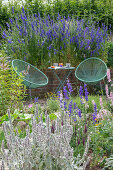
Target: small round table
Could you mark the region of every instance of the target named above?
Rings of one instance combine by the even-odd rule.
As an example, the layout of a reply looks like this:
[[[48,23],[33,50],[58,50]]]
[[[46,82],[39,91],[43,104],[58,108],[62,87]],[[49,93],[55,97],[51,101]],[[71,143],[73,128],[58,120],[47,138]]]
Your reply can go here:
[[[66,81],[66,80],[74,69],[76,68],[74,67],[65,67],[67,66],[59,67],[57,66],[53,68],[49,67],[47,68],[50,69],[51,69],[59,81],[60,82],[58,86],[55,91],[55,93],[59,91]],[[66,70],[66,73],[62,80],[60,78],[56,72],[56,70],[61,70],[59,71],[64,70]]]

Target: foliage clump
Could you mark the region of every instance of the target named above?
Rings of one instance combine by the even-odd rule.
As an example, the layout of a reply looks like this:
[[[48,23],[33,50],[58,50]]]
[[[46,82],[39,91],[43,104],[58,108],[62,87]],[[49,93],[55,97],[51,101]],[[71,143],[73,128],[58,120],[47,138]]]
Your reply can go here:
[[[18,105],[19,107],[20,103],[25,96],[25,92],[26,90],[25,86],[23,86],[22,82],[23,80],[17,77],[17,76],[13,69],[10,65],[8,61],[6,59],[6,55],[4,51],[1,51],[0,54],[0,114],[3,115],[6,113],[8,108],[10,107],[11,110],[14,109],[14,106]]]
[[[79,155],[76,159],[73,156],[73,148],[71,148],[70,143],[69,145],[73,132],[73,127],[70,123],[69,118],[67,114],[64,114],[64,122],[63,126],[61,123],[61,119],[57,118],[57,120],[52,123],[50,122],[49,117],[46,113],[45,118],[46,116],[45,123],[44,123],[41,115],[39,119],[37,109],[34,116],[32,116],[32,130],[31,134],[29,125],[26,130],[26,137],[22,139],[18,137],[18,131],[14,134],[12,122],[10,114],[10,112],[8,109],[8,113],[10,121],[10,125],[9,125],[4,122],[3,124],[3,128],[8,148],[8,152],[6,153],[4,149],[4,142],[2,142],[2,152],[3,156],[2,169],[4,166],[4,161],[5,161],[10,169],[25,169],[23,170],[32,169],[51,169],[49,170],[56,169],[64,169],[81,170],[85,169],[86,166],[89,161],[89,158],[87,158],[87,154],[89,146],[89,136],[86,144],[86,148],[84,154],[82,158],[81,159]]]

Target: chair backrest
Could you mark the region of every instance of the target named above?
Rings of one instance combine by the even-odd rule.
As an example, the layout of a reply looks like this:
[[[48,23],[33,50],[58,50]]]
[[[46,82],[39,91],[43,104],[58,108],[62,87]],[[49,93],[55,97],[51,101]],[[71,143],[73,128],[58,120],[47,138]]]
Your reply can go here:
[[[27,87],[31,88],[35,88],[44,86],[48,84],[48,79],[46,75],[41,71],[32,65],[26,62],[21,60],[16,59],[12,61],[12,64],[13,68],[17,74],[17,75],[21,76],[21,77],[23,80],[23,85],[24,83]]]
[[[105,63],[105,62],[98,58],[94,57],[86,59],[84,61],[79,64],[75,71],[75,74],[76,78],[83,82],[87,84],[95,84],[97,83],[106,77],[107,73],[107,67]]]

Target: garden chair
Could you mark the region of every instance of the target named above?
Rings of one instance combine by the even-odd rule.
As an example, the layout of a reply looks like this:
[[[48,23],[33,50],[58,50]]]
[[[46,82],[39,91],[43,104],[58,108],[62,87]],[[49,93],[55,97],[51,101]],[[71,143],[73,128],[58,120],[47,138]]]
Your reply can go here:
[[[94,57],[86,59],[84,61],[79,64],[75,71],[75,75],[77,79],[85,83],[90,85],[94,85],[96,84],[106,77],[107,73],[107,67],[105,63],[105,62],[98,58]]]
[[[24,61],[17,59],[16,59],[12,61],[12,65],[14,70],[17,74],[19,76],[23,79],[23,84],[27,86],[30,89],[39,88],[37,87],[42,87],[48,84],[48,79],[46,75],[38,69],[32,65]],[[31,95],[31,90],[30,92],[30,97]]]

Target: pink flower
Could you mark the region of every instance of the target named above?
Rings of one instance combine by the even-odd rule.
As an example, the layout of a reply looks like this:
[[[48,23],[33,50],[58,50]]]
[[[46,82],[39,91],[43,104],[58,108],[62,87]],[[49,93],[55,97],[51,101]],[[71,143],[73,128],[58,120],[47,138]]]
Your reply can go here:
[[[30,109],[33,105],[34,104],[29,104],[28,108],[29,107]]]
[[[108,92],[109,94],[108,86],[107,84],[105,87],[106,93],[106,95],[109,99],[109,95]]]
[[[102,109],[103,107],[102,96],[100,96],[100,105]]]
[[[110,69],[107,69],[107,77],[109,83],[111,80],[110,73]]]
[[[92,99],[92,104],[95,105],[95,101],[93,100]]]
[[[110,93],[111,105],[113,105],[113,92],[110,92]]]

